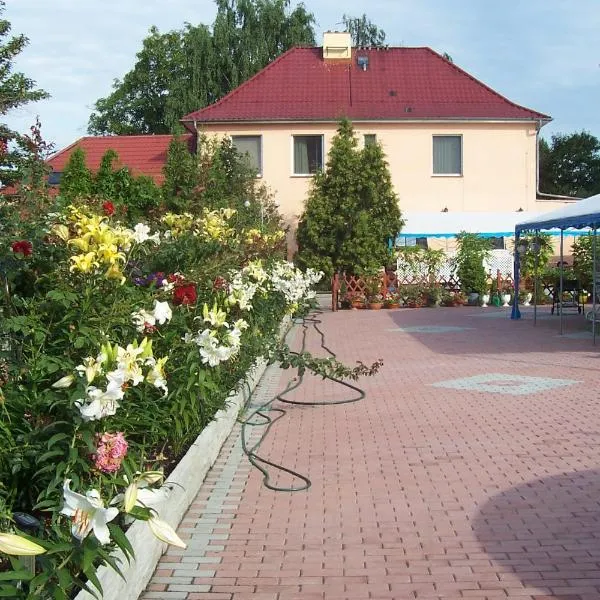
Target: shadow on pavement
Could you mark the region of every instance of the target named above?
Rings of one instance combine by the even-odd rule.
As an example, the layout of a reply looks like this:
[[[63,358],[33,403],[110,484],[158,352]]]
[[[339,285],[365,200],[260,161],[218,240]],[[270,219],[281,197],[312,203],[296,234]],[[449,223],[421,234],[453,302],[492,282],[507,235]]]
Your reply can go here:
[[[527,482],[502,492],[492,498],[482,507],[473,524],[474,533],[493,562],[522,582],[525,587],[535,587],[532,596],[542,598],[559,598],[572,600],[600,598],[600,469],[566,473]],[[600,445],[600,432],[576,432],[588,436],[590,445]],[[560,443],[560,440],[546,440],[549,445]]]

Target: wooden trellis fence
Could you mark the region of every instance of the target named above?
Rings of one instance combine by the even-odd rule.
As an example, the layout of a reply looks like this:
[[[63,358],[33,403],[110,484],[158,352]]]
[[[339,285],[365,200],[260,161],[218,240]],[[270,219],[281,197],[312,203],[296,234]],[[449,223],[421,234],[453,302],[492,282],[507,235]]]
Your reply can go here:
[[[391,292],[400,291],[404,288],[419,285],[427,286],[436,285],[448,292],[460,292],[460,280],[453,274],[438,277],[433,281],[426,276],[411,274],[403,274],[399,277],[395,272],[387,271],[381,273],[380,293],[384,298]],[[367,284],[361,277],[355,275],[335,274],[332,279],[332,310],[337,312],[341,299],[341,291],[346,299],[366,294]],[[497,269],[496,278],[497,290],[514,289],[514,278],[508,274],[503,274]],[[521,289],[525,289],[526,282],[521,280]]]

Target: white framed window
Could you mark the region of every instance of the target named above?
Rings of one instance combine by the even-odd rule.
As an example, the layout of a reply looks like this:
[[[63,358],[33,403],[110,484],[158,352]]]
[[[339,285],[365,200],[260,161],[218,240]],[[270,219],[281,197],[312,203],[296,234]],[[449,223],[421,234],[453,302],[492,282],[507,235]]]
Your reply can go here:
[[[463,171],[462,158],[462,135],[433,135],[433,175],[462,175]]]
[[[312,175],[323,168],[323,135],[293,135],[293,175]]]
[[[233,146],[235,147],[238,153],[245,155],[250,166],[256,171],[259,176],[262,176],[262,136],[258,135],[235,135],[231,137]]]
[[[374,145],[377,143],[377,139],[376,134],[364,134],[363,138],[364,140],[364,146]]]

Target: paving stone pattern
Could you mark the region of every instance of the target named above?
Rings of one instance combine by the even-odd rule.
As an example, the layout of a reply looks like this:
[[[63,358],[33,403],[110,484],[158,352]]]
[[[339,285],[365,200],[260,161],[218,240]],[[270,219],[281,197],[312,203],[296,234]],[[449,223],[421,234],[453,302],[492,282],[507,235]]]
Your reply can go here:
[[[307,491],[294,493],[274,492],[263,487],[260,473],[251,468],[239,447],[239,428],[234,431],[178,531],[190,543],[187,550],[169,548],[142,598],[227,600],[460,599],[600,600],[600,347],[593,347],[589,338],[557,337],[558,319],[510,321],[503,309],[480,309],[501,316],[480,320],[478,308],[464,308],[326,312],[322,317],[328,345],[346,362],[385,360],[378,376],[362,381],[368,397],[357,403],[320,407],[286,406],[287,415],[277,422],[261,447],[261,454],[309,476],[313,484]],[[309,376],[291,399],[341,399],[349,394],[342,386]],[[263,398],[284,386],[289,375],[272,369],[263,382]],[[583,318],[566,317],[568,334],[584,329]],[[478,386],[434,387],[440,382],[470,379]],[[274,474],[274,481],[282,485],[297,483],[288,476]],[[422,332],[419,327],[457,328]],[[503,389],[519,388],[520,394],[502,393]],[[569,382],[559,388],[546,384],[558,381]]]

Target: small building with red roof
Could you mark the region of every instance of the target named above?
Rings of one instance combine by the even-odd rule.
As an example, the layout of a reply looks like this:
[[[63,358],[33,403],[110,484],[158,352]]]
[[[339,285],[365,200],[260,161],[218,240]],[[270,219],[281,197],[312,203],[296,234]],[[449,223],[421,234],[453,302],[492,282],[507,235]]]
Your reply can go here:
[[[166,162],[168,148],[174,136],[170,135],[134,135],[132,136],[89,136],[81,138],[49,158],[47,162],[55,176],[50,177],[51,182],[58,183],[59,175],[63,171],[73,151],[77,148],[81,148],[85,153],[87,166],[95,173],[100,166],[101,160],[107,150],[113,149],[118,155],[118,163],[115,167],[127,166],[135,176],[144,175],[152,177],[159,186],[164,180],[163,168]],[[190,152],[195,152],[195,135],[190,133],[177,137],[183,141],[187,142]]]

